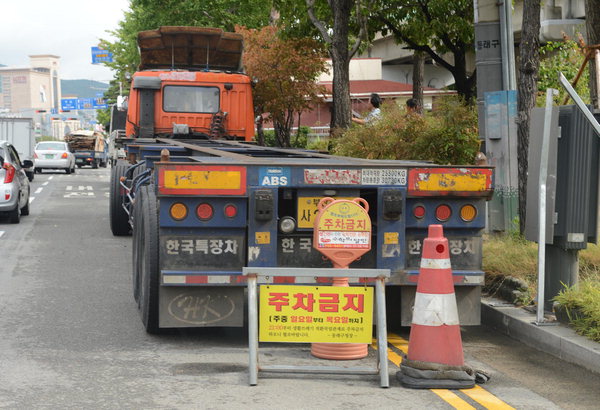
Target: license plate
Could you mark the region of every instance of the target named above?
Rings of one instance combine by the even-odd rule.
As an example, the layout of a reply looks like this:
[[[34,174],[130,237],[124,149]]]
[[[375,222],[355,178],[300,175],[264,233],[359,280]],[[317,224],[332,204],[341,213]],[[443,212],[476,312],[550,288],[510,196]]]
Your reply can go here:
[[[298,197],[297,215],[298,227],[301,228],[313,228],[316,217],[318,210],[317,206],[322,197]],[[348,197],[336,197],[333,199],[352,199],[354,198]]]
[[[52,159],[54,158],[54,154],[45,154],[45,158],[48,159]]]

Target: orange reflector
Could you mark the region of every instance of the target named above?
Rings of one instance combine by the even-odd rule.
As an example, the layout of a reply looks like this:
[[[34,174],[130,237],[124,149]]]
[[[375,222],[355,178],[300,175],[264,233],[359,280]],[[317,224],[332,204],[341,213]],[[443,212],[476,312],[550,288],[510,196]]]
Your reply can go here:
[[[173,219],[178,220],[182,220],[186,218],[188,213],[188,209],[187,206],[182,203],[174,203],[170,208],[170,214]]]
[[[439,205],[436,209],[435,215],[438,220],[442,222],[447,221],[450,217],[452,213],[451,209],[448,205],[442,204],[443,205]]]
[[[237,214],[237,208],[235,205],[231,204],[227,204],[224,209],[224,213],[226,217],[230,218],[234,218]]]
[[[418,219],[422,219],[425,215],[426,211],[424,206],[420,205],[418,205],[413,208],[413,213],[414,217]]]
[[[463,221],[468,222],[472,221],[477,215],[477,209],[472,205],[468,204],[463,206],[460,211],[460,216]]]
[[[211,205],[207,203],[202,203],[196,208],[197,216],[202,220],[207,220],[213,217],[213,209]]]

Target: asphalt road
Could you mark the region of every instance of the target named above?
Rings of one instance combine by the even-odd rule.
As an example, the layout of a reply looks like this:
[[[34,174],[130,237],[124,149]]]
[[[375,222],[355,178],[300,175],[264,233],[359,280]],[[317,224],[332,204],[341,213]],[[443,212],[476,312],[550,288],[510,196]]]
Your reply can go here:
[[[381,389],[378,376],[261,374],[257,386],[248,386],[248,350],[247,329],[207,329],[175,331],[157,337],[146,334],[138,316],[131,290],[131,237],[112,237],[108,221],[108,197],[109,169],[79,169],[75,175],[48,173],[37,175],[32,185],[31,215],[23,217],[19,226],[0,219],[0,407],[10,409],[155,409],[394,409],[503,408],[536,409],[569,408],[576,409],[597,408],[600,401],[600,376],[531,349],[482,326],[463,329],[463,344],[467,363],[491,374],[491,381],[471,391],[452,391],[411,390],[400,387],[394,376],[397,370],[399,348],[404,348],[409,329],[392,329],[397,338],[390,337],[390,389]],[[273,364],[323,364],[309,356],[309,346],[300,344],[261,344],[259,362]],[[370,348],[370,356],[361,364],[373,365],[376,352]]]

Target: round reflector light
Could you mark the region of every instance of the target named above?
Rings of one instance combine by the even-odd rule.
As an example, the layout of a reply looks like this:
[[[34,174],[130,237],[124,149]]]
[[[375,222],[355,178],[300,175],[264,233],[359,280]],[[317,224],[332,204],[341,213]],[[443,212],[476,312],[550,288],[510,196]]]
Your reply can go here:
[[[197,208],[196,213],[197,211],[197,216],[202,220],[207,220],[212,218],[213,214],[214,213],[213,208],[210,204],[206,203],[201,203]]]
[[[294,218],[287,216],[280,219],[279,225],[280,231],[283,233],[292,233],[296,228],[296,222]]]
[[[422,219],[425,215],[426,211],[424,206],[422,205],[416,205],[413,209],[413,213],[414,217],[418,219]]]
[[[442,204],[443,205],[439,205],[436,209],[435,215],[438,220],[442,222],[447,221],[450,217],[452,213],[451,209],[448,205]]]
[[[186,218],[188,214],[188,210],[187,206],[182,203],[174,203],[170,208],[170,216],[174,219],[178,221],[182,220]]]
[[[477,215],[477,210],[473,205],[467,204],[462,207],[460,211],[460,216],[463,221],[468,222],[474,220]]]
[[[231,204],[227,204],[224,209],[224,213],[227,218],[234,218],[237,214],[237,208],[235,205]]]

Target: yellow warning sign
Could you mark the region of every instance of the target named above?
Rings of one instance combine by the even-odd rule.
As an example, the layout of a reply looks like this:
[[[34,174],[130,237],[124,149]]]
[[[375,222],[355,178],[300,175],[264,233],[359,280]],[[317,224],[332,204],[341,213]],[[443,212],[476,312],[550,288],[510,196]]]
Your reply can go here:
[[[271,285],[260,285],[260,308],[259,341],[284,342],[366,343],[372,343],[373,291],[373,287],[341,287],[319,286]]]

